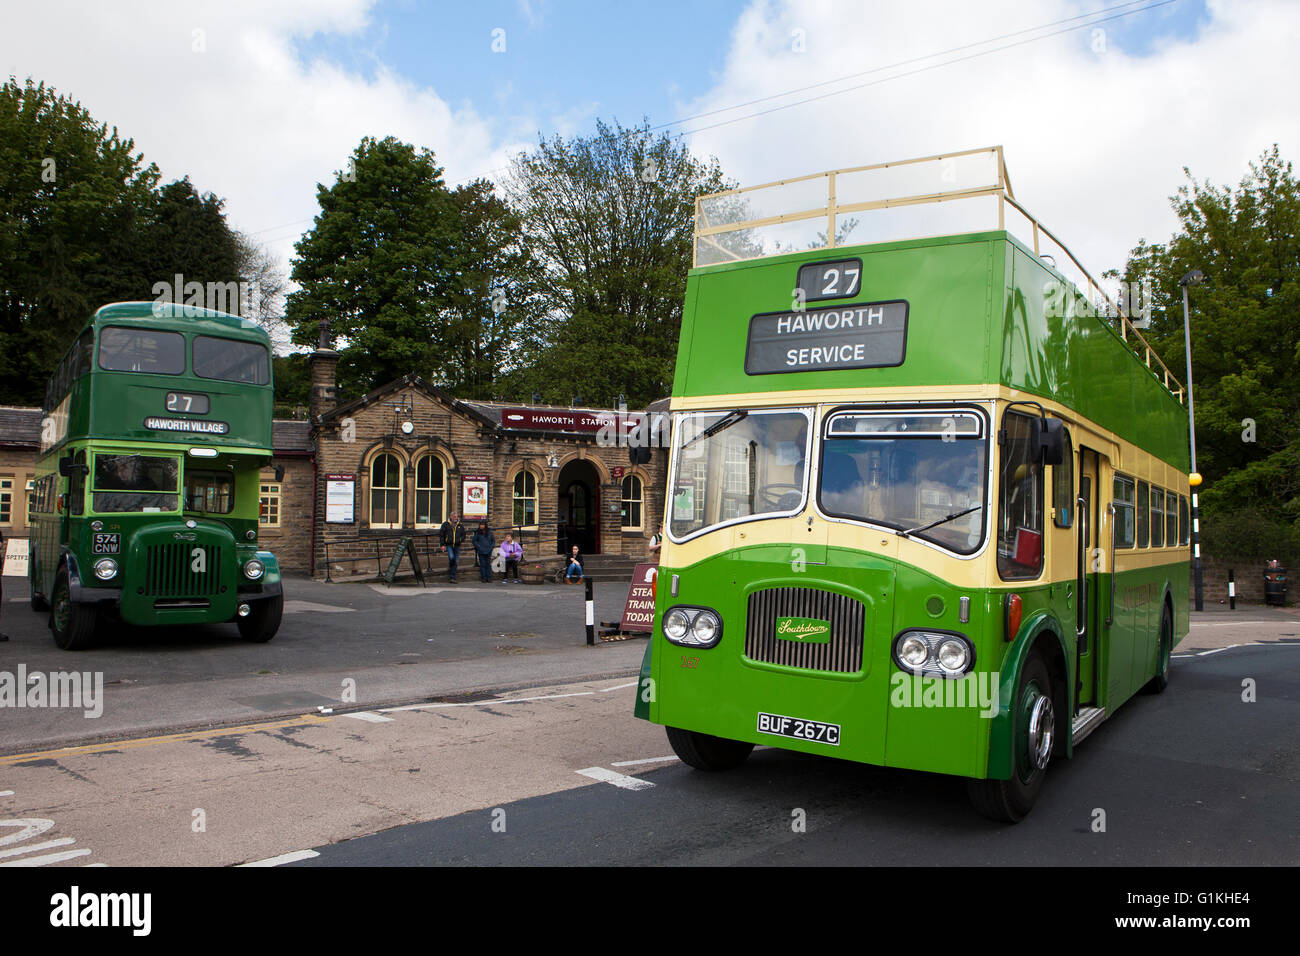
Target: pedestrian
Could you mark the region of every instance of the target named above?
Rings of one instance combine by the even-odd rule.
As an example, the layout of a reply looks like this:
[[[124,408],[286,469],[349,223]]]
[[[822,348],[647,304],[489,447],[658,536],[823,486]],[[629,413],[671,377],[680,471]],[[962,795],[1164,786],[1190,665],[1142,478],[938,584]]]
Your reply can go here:
[[[506,583],[509,576],[513,570],[515,582],[519,583],[518,566],[522,558],[522,546],[513,540],[512,532],[507,532],[501,547],[501,554],[505,567],[503,573],[502,585]]]
[[[463,543],[466,531],[459,521],[458,513],[453,511],[441,526],[439,531],[442,550],[447,554],[449,563],[449,583],[456,583],[456,578],[459,549]]]
[[[0,532],[0,569],[2,571],[5,560],[5,549],[3,532]],[[8,636],[0,631],[0,642],[4,642],[9,640]],[[2,591],[0,591],[0,608],[3,604]]]
[[[484,519],[479,524],[472,540],[477,559],[482,583],[490,583],[491,577],[491,558],[495,542],[494,535]]]
[[[662,545],[664,530],[664,524],[661,522],[658,532],[649,538],[648,550],[652,558],[657,558]]]
[[[577,545],[573,545],[568,559],[568,563],[565,575],[566,583],[576,583],[582,580],[584,575],[583,570],[583,559]]]

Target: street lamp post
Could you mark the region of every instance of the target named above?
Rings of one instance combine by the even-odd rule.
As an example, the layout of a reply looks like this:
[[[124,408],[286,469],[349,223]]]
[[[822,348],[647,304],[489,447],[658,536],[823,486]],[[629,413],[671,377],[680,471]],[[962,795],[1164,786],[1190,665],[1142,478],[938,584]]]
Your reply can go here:
[[[1205,275],[1199,270],[1192,270],[1180,280],[1183,296],[1187,386],[1189,417],[1191,505],[1194,587],[1194,607],[1197,612],[1203,611],[1203,581],[1199,539],[1199,524],[1198,489],[1201,479],[1197,471],[1192,373],[1188,290],[1190,286],[1204,283]]]

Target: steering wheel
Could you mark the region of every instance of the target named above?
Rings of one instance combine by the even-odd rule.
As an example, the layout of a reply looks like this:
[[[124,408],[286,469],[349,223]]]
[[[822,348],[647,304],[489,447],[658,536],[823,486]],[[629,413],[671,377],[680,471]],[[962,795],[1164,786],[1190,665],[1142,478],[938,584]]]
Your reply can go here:
[[[790,511],[798,507],[803,497],[802,487],[792,484],[769,484],[758,489],[756,496],[767,510],[778,511]]]

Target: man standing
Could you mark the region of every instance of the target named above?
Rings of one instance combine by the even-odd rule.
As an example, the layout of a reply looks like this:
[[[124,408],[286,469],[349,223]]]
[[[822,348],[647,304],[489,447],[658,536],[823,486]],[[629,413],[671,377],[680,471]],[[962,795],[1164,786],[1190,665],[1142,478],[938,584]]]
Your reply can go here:
[[[458,554],[465,536],[465,530],[459,521],[459,516],[454,510],[440,528],[440,538],[442,549],[447,553],[449,562],[449,583],[455,583],[457,570]]]

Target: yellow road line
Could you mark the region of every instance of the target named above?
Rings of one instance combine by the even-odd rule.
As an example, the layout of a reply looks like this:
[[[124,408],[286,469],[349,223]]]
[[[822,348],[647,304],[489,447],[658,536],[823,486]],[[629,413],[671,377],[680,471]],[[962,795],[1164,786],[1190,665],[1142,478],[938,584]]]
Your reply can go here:
[[[131,749],[163,743],[192,741],[285,727],[315,725],[329,722],[332,718],[313,715],[304,715],[300,717],[262,723],[242,725],[151,737],[147,737],[5,756],[0,756],[0,768],[42,758],[77,756],[118,750]]]

